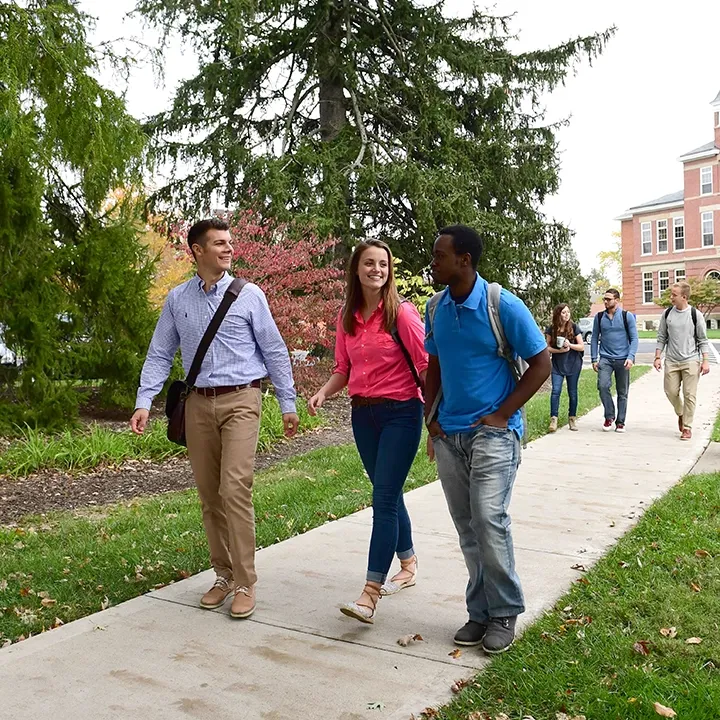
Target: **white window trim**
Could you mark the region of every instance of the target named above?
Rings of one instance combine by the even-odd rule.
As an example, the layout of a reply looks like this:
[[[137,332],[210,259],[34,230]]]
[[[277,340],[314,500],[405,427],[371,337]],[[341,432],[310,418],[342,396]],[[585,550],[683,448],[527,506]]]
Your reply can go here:
[[[656,242],[657,254],[668,254],[669,250],[669,225],[667,219],[656,221]],[[665,224],[666,238],[665,240],[667,248],[666,250],[660,250],[660,236],[659,238],[660,225],[663,221]]]
[[[711,211],[705,211],[701,213],[701,226],[700,230],[701,242],[701,248],[707,248],[714,247],[715,245],[714,213]],[[711,229],[712,235],[712,243],[706,245],[704,239],[705,235],[703,226],[705,222],[705,218],[706,214],[710,216]]]
[[[686,270],[684,269],[679,269],[681,270],[676,269],[674,272],[674,281],[675,283],[683,281],[686,281]],[[682,273],[682,277],[678,279],[678,272]]]
[[[713,193],[713,181],[712,166],[706,166],[700,168],[700,197],[714,194]],[[703,183],[702,179],[703,171],[709,171],[710,177],[710,183],[709,181],[710,189],[708,192],[703,192]]]
[[[643,272],[642,281],[643,305],[653,305],[652,298],[650,302],[645,301],[645,283],[647,279],[646,276],[650,276],[649,277],[651,284],[651,296],[654,296],[654,272]]]
[[[641,234],[640,232],[641,246],[641,256],[647,256],[652,255],[652,222],[641,222],[640,225]],[[643,231],[643,226],[649,226],[650,240],[650,252],[644,252]]]
[[[658,272],[658,290],[659,294],[660,294],[670,287],[670,270],[662,270]],[[667,286],[663,290],[662,285],[662,280],[664,279],[667,281]],[[666,277],[662,278],[663,272]]]
[[[673,245],[673,252],[676,253],[685,252],[685,241],[686,243],[684,217],[674,217],[673,220],[673,239],[672,237]],[[676,223],[679,219],[682,223],[683,231],[683,249],[676,249],[675,244],[675,233]]]

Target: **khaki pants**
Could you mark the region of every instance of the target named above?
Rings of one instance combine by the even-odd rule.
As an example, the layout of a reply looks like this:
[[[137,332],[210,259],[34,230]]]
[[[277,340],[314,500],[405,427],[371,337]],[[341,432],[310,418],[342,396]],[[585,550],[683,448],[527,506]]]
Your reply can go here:
[[[261,391],[257,388],[247,388],[215,397],[205,397],[194,392],[189,393],[186,405],[186,432],[188,452],[202,507],[203,520],[210,551],[210,560],[216,574],[234,580],[238,586],[252,586],[256,583],[255,562],[255,526],[252,493],[254,463],[261,413]]]
[[[665,393],[672,404],[677,415],[683,417],[683,423],[685,427],[692,428],[696,403],[697,388],[700,375],[700,363],[696,361],[689,361],[678,363],[665,361],[664,387]],[[680,398],[680,390],[682,386],[683,399]]]

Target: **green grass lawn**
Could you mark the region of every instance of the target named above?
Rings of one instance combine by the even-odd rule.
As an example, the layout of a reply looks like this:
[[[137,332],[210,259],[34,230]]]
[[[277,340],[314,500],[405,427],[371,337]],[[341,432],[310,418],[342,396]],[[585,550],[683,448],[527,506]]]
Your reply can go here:
[[[498,716],[512,720],[530,717],[539,720],[583,716],[590,720],[648,720],[659,717],[653,703],[674,709],[679,720],[718,720],[720,710],[720,474],[688,477],[647,510],[640,522],[544,616],[529,628],[508,654],[499,657],[448,706],[426,716],[442,720],[493,720]]]
[[[128,459],[146,459],[161,461],[176,455],[185,455],[186,449],[169,441],[166,435],[167,426],[166,420],[152,420],[143,436],[136,436],[128,429],[116,431],[95,424],[82,431],[68,430],[56,435],[50,435],[28,428],[24,430],[20,439],[12,443],[0,456],[0,475],[18,477],[44,469],[54,469],[73,472],[90,470],[102,465],[118,465]],[[266,451],[283,436],[282,414],[275,396],[266,392],[263,396],[263,407],[258,446],[259,453]],[[305,402],[300,399],[298,403],[298,412],[300,420],[300,432],[322,425],[322,416],[311,417],[308,413]]]
[[[67,622],[147,592],[153,588],[194,574],[208,567],[207,547],[195,490],[165,494],[111,506],[25,518],[17,527],[0,527],[0,643],[51,628],[57,621]],[[258,547],[265,547],[365,507],[371,500],[371,489],[353,445],[321,449],[282,463],[256,474],[254,491]],[[546,434],[549,415],[549,397],[547,393],[533,397],[527,408],[531,439]],[[436,467],[426,459],[423,441],[405,487],[407,491],[436,480]],[[594,372],[584,370],[580,388],[580,412],[585,412],[598,403]],[[635,378],[648,368],[633,368]]]
[[[657,335],[657,331],[649,331],[639,330],[638,333],[639,338],[648,339],[655,339]],[[720,330],[707,330],[707,335],[709,339],[720,339]]]

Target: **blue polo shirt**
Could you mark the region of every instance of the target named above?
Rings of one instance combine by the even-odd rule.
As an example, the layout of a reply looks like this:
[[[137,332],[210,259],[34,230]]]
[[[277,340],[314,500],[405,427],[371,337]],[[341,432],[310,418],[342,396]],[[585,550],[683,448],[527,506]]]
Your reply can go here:
[[[495,412],[514,389],[515,382],[508,362],[497,354],[498,347],[490,322],[487,306],[487,282],[478,275],[473,290],[463,303],[457,305],[446,288],[437,305],[431,334],[429,316],[426,308],[426,332],[425,349],[439,358],[443,395],[439,408],[439,423],[447,434],[470,432],[472,424],[482,417]],[[504,288],[500,298],[500,318],[509,344],[521,358],[528,359],[547,349],[547,342],[528,309],[522,301]],[[522,436],[523,430],[521,411],[517,411],[509,420],[508,427]]]

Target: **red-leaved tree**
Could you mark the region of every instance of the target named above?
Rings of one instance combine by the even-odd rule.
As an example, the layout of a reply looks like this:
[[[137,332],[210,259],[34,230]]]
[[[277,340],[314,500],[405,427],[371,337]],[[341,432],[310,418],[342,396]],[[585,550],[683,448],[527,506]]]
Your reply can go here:
[[[337,314],[343,301],[344,286],[342,265],[331,253],[337,241],[320,239],[312,232],[278,223],[251,210],[247,210],[227,215],[234,247],[234,269],[236,274],[262,288],[266,295],[275,320],[293,358],[293,370],[298,392],[307,398],[319,388],[331,371]],[[184,224],[172,225],[171,236],[175,243],[186,243],[188,226]]]

